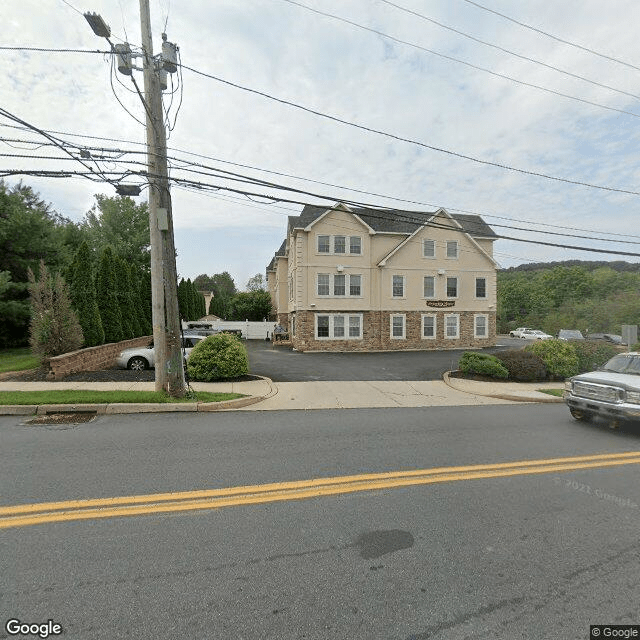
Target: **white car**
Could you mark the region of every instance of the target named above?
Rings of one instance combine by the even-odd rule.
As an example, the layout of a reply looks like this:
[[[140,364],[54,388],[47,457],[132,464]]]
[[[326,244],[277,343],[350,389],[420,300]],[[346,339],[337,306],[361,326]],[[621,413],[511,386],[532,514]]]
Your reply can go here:
[[[155,368],[155,355],[153,343],[146,346],[126,349],[119,354],[116,360],[116,364],[120,368],[140,371],[151,368]],[[186,359],[195,345],[207,337],[203,336],[190,334],[182,336],[182,347],[185,358]]]
[[[522,336],[522,332],[527,331],[532,331],[532,329],[525,327],[521,327],[509,332],[510,337],[519,338],[523,337]]]
[[[552,339],[552,336],[539,330],[526,329],[521,332],[520,337],[524,339],[545,340]]]

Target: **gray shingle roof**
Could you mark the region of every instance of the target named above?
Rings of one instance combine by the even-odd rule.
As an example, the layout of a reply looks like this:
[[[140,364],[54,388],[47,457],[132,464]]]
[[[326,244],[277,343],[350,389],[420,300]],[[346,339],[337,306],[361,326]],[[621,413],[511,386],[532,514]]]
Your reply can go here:
[[[420,226],[427,222],[434,212],[409,212],[398,210],[388,211],[381,211],[373,209],[359,208],[352,208],[352,211],[374,230],[379,232],[411,234]],[[469,214],[452,214],[452,218],[460,224],[465,232],[474,237],[491,238],[497,238],[496,234],[480,216]],[[327,211],[327,207],[306,205],[299,216],[288,216],[288,230],[295,228],[303,228],[307,226]]]

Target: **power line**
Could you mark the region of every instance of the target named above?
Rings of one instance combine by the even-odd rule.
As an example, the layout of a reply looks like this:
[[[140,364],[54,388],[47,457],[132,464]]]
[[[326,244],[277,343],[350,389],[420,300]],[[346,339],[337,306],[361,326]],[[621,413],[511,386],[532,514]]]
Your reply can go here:
[[[417,17],[483,45],[500,51],[521,59],[538,65],[576,79],[589,83],[593,85],[613,91],[640,100],[640,96],[611,86],[585,77],[544,62],[507,49],[495,44],[476,37],[448,25],[446,25],[430,17],[390,1],[391,0],[379,0],[382,2],[399,10]]]
[[[433,50],[411,42],[403,40],[380,31],[330,13],[321,11],[298,2],[294,0],[281,0],[283,1],[320,15],[348,24],[352,26],[398,43],[406,45],[442,58],[451,61],[461,64],[482,72],[525,86],[543,91],[551,94],[612,111],[635,117],[640,117],[640,114],[612,107],[599,103],[567,94],[545,87],[524,81],[451,56],[437,52]]]
[[[168,149],[181,153],[258,171],[305,181],[321,185],[406,203],[434,208],[438,208],[438,204],[406,199],[390,195],[367,191],[354,188],[262,168],[174,148]],[[556,225],[520,219],[443,205],[449,211],[536,225],[540,226],[577,231],[590,231],[580,227],[574,227],[563,225]],[[175,157],[170,157],[173,163],[178,162],[207,169],[221,173],[227,173],[245,178],[250,178],[243,174],[233,174],[217,168]],[[94,136],[86,136],[66,132],[50,131],[52,133],[74,137],[81,137],[140,145],[145,144],[127,140]],[[83,149],[92,150],[97,150],[103,153],[136,154],[144,154],[144,151],[137,151],[99,147],[82,146]],[[592,233],[629,238],[640,238],[632,234],[624,234],[592,230]],[[263,181],[254,180],[255,184],[269,185],[274,183]],[[188,167],[182,167],[172,164],[174,169],[189,171]],[[521,229],[533,232],[544,233],[551,233],[536,229]],[[590,238],[595,240],[606,241],[616,241],[605,238]],[[339,201],[343,199],[332,195],[329,199]],[[557,234],[569,237],[580,237],[570,234]],[[110,161],[115,161],[114,157],[106,159]],[[224,177],[217,174],[216,177]],[[11,125],[1,125],[11,127]],[[27,141],[15,140],[22,142]]]
[[[599,52],[592,49],[559,37],[547,32],[517,20],[499,12],[486,7],[472,0],[462,0],[469,4],[473,5],[482,10],[493,14],[503,18],[524,28],[528,29],[562,43],[579,49],[588,52],[597,56],[630,68],[640,71],[640,67],[611,56]]]
[[[365,131],[399,141],[404,142],[484,165],[511,171],[522,174],[539,177],[559,182],[612,192],[622,193],[630,195],[640,195],[639,191],[627,190],[579,181],[514,167],[500,163],[484,160],[461,153],[439,147],[360,124],[346,120],[337,116],[331,115],[286,99],[280,98],[259,90],[250,88],[198,70],[183,64],[183,68],[231,87],[242,90],[323,118]]]
[[[21,51],[50,52],[48,53],[76,53],[99,54],[110,54],[113,53],[109,50],[77,49],[65,48],[49,48],[26,46],[0,46],[0,50]]]

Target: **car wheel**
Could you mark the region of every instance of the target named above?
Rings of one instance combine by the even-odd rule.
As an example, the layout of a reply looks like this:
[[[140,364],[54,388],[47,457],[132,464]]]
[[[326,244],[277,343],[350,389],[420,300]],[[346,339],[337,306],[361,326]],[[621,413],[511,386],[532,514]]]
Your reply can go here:
[[[129,360],[127,367],[130,370],[138,371],[142,371],[148,368],[148,362],[144,358],[140,357],[134,357]]]
[[[573,418],[578,421],[585,422],[590,422],[593,418],[593,414],[589,412],[573,408],[570,408],[570,413]]]

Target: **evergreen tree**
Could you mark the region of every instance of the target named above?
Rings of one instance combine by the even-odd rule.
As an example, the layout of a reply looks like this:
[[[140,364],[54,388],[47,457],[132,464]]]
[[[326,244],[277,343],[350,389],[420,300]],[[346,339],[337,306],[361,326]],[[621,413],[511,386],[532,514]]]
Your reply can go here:
[[[105,337],[97,301],[95,285],[92,273],[91,254],[87,243],[83,242],[77,251],[70,269],[71,275],[71,283],[70,290],[72,303],[81,326],[84,338],[84,346],[88,347],[103,344]]]
[[[190,319],[188,316],[188,306],[186,298],[186,282],[183,277],[179,283],[177,288],[177,292],[179,312],[180,318],[186,321]]]
[[[142,279],[138,277],[136,270],[132,264],[128,269],[129,271],[130,287],[135,317],[135,322],[136,336],[141,336],[148,335],[147,320],[145,314],[145,300],[141,290]]]
[[[106,247],[102,253],[96,277],[96,290],[98,298],[98,305],[102,321],[106,342],[111,343],[121,341],[123,338],[121,313],[117,293],[117,289],[115,280],[115,276],[113,252],[111,247]]]
[[[118,303],[120,307],[122,327],[123,339],[131,339],[139,335],[139,329],[136,316],[131,286],[130,272],[127,263],[120,257],[114,257],[114,267],[116,278],[116,288]]]
[[[139,282],[139,293],[142,304],[142,308],[145,322],[143,330],[145,335],[151,335],[153,332],[152,309],[152,299],[151,276],[149,272],[137,270]]]
[[[82,331],[76,315],[72,308],[67,285],[60,274],[51,275],[41,259],[38,280],[29,266],[27,273],[29,282],[30,300],[32,313],[30,327],[30,343],[33,353],[41,357],[52,357],[78,349],[83,343]]]

